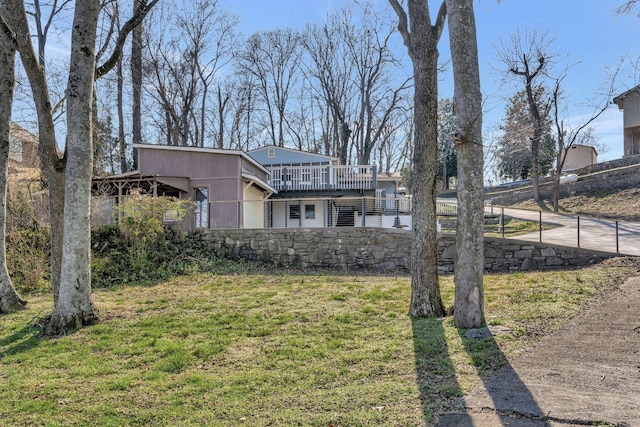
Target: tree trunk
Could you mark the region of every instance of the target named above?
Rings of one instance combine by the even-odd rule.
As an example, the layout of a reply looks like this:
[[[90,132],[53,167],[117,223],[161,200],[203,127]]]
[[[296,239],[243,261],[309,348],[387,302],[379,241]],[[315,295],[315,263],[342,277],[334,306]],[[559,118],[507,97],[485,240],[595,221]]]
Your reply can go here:
[[[444,313],[440,295],[438,274],[436,206],[437,150],[437,64],[438,52],[434,45],[420,52],[420,58],[414,62],[414,80],[415,84],[414,115],[415,124],[413,166],[413,227],[411,265],[412,277],[412,290],[410,310],[410,316],[441,317]]]
[[[413,63],[414,79],[414,120],[413,187],[413,226],[411,264],[412,290],[409,314],[414,317],[444,317],[444,310],[441,299],[438,276],[436,203],[437,155],[437,128],[438,94],[437,63],[439,54],[437,46],[447,12],[443,2],[434,25],[431,25],[428,2],[424,0],[408,0],[408,11],[411,30],[410,34],[406,12],[397,0],[389,0],[400,20],[398,27]]]
[[[142,33],[143,29],[140,25],[135,27],[132,32],[131,59],[132,89],[133,89],[132,98],[132,144],[142,144],[141,100],[142,82]],[[135,171],[138,167],[137,160],[137,155],[134,148],[133,157],[133,168]],[[141,0],[134,0],[133,5],[134,14],[140,6]]]
[[[67,97],[67,119],[68,135],[66,144],[68,155],[65,179],[64,229],[61,278],[58,302],[50,319],[45,328],[45,333],[53,335],[64,334],[85,325],[92,324],[97,321],[91,297],[90,250],[90,216],[91,176],[93,155],[92,142],[92,105],[95,62],[95,48],[97,21],[100,8],[99,0],[86,0],[76,3],[74,16]]]
[[[8,172],[8,161],[10,146],[10,129],[13,94],[15,79],[15,48],[7,33],[0,30],[0,314],[12,313],[24,308],[26,302],[19,297],[14,288],[7,269],[6,258],[6,219]],[[5,15],[6,4],[0,2],[0,14]]]
[[[542,119],[533,92],[533,77],[526,77],[526,91],[529,108],[534,127],[534,134],[531,140],[531,156],[532,160],[531,169],[532,180],[533,198],[535,202],[540,202],[539,181],[539,160],[540,144],[542,140],[543,128]]]
[[[17,45],[21,60],[29,81],[38,118],[38,129],[40,165],[46,177],[49,194],[49,206],[51,230],[51,257],[52,279],[52,292],[55,305],[57,301],[59,291],[61,266],[64,204],[64,181],[65,159],[59,157],[57,147],[54,126],[52,108],[44,68],[40,65],[33,49],[24,3],[18,0],[7,0],[7,15],[10,26],[14,28]]]
[[[458,216],[456,236],[456,254],[454,272],[455,291],[454,322],[458,328],[475,328],[484,324],[483,284],[484,262],[484,206],[482,124],[482,99],[480,84],[475,20],[472,0],[447,0],[447,10],[449,18],[449,32],[454,78],[454,106],[458,125],[455,140],[457,144],[458,198]]]
[[[119,59],[116,67],[117,73],[117,104],[118,126],[118,155],[120,162],[120,173],[128,172],[127,158],[126,153],[126,144],[124,124],[123,85],[124,87],[123,68],[122,59]],[[111,172],[115,174],[115,171]]]

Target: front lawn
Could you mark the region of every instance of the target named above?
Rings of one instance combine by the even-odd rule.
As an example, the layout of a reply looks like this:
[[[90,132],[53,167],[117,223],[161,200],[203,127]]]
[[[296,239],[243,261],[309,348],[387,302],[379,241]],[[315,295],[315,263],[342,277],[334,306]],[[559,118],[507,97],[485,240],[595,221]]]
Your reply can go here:
[[[452,319],[411,321],[407,314],[411,283],[408,277],[287,273],[226,275],[198,274],[180,277],[154,286],[130,286],[97,290],[93,297],[102,322],[62,338],[50,339],[38,337],[37,320],[52,311],[49,296],[29,297],[29,310],[0,318],[0,419],[5,426],[61,425],[88,426],[156,425],[259,426],[273,425],[336,426],[418,426],[431,421],[437,411],[448,407],[484,377],[564,323],[589,302],[636,271],[627,267],[611,263],[580,270],[492,275],[485,276],[487,323],[506,326],[513,332],[489,339],[467,340],[453,325]],[[446,305],[453,304],[453,277],[443,277],[441,286]]]

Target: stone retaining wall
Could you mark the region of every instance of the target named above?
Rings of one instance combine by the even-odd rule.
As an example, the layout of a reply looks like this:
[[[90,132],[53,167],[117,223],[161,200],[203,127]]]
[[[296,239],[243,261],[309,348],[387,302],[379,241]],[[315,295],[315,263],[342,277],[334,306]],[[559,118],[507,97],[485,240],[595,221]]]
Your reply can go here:
[[[598,171],[587,175],[579,176],[578,181],[570,183],[561,184],[560,189],[560,198],[571,196],[582,193],[603,190],[623,190],[640,186],[640,164],[633,164],[614,169]],[[532,199],[532,188],[529,183],[527,186],[509,190],[487,194],[486,198],[491,200],[494,205],[500,205],[509,206],[523,201]],[[540,183],[540,193],[542,198],[549,200],[553,198],[553,182],[546,179]]]
[[[354,228],[324,229],[240,229],[208,230],[202,233],[203,240],[208,241],[215,255],[227,258],[253,260],[283,266],[326,268],[342,270],[366,269],[387,272],[408,272],[411,241],[411,232],[402,229]],[[588,265],[616,255],[610,253],[509,239],[485,238],[485,271],[502,272]],[[438,243],[440,267],[442,271],[453,271],[455,252],[455,234],[440,234]]]

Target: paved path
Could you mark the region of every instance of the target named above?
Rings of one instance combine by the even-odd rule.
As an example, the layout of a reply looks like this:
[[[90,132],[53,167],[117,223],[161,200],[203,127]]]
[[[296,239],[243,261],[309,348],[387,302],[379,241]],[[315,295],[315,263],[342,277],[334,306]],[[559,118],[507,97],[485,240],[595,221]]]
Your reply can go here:
[[[583,248],[616,253],[616,221],[580,217],[579,224],[580,229],[579,246]],[[573,215],[560,215],[542,212],[542,224],[554,224],[559,226],[551,229],[543,229],[542,236],[542,242],[574,247],[578,247],[578,217]],[[618,249],[620,254],[640,256],[640,223],[636,223],[624,221],[618,221],[617,233],[618,237]],[[540,211],[521,210],[508,208],[504,208],[505,216],[539,222],[540,218]],[[540,241],[540,233],[536,232],[514,237],[521,240]],[[500,208],[494,208],[494,214],[500,214]]]
[[[541,341],[536,347],[524,353],[469,393],[462,404],[465,408],[458,413],[441,415],[436,425],[442,427],[524,427],[596,425],[609,425],[635,427],[640,426],[640,276],[628,280],[620,287],[568,323],[563,329]]]

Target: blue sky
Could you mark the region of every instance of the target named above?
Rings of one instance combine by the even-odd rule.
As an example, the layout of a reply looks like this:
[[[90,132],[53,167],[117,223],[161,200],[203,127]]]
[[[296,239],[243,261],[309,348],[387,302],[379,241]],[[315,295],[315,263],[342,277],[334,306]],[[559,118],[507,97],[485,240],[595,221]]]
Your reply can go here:
[[[515,92],[513,83],[504,83],[502,77],[494,69],[500,65],[495,56],[495,50],[502,40],[507,41],[514,32],[530,30],[547,31],[554,40],[553,48],[558,54],[558,70],[570,65],[565,84],[565,91],[570,101],[569,122],[579,126],[581,115],[589,115],[593,109],[586,107],[607,83],[607,68],[615,68],[624,56],[634,61],[640,58],[640,45],[637,34],[640,24],[640,18],[634,14],[619,16],[613,12],[625,0],[504,0],[498,4],[495,0],[479,0],[475,3],[479,47],[482,89],[485,100],[485,140],[503,117],[505,99]],[[258,30],[284,27],[302,29],[306,23],[320,23],[327,12],[337,9],[352,0],[222,0],[221,4],[227,7],[240,17],[242,31],[247,35]],[[612,105],[596,124],[596,135],[609,149],[599,154],[600,161],[622,157],[622,114]],[[629,59],[618,75],[616,87],[619,94],[639,83]],[[440,92],[441,96],[452,96],[452,87],[449,76],[443,76]],[[440,44],[441,59],[449,58],[446,32]],[[389,9],[387,0],[374,0],[375,8],[380,9]],[[440,2],[430,0],[432,14],[436,13]],[[398,38],[398,50],[404,48]]]

